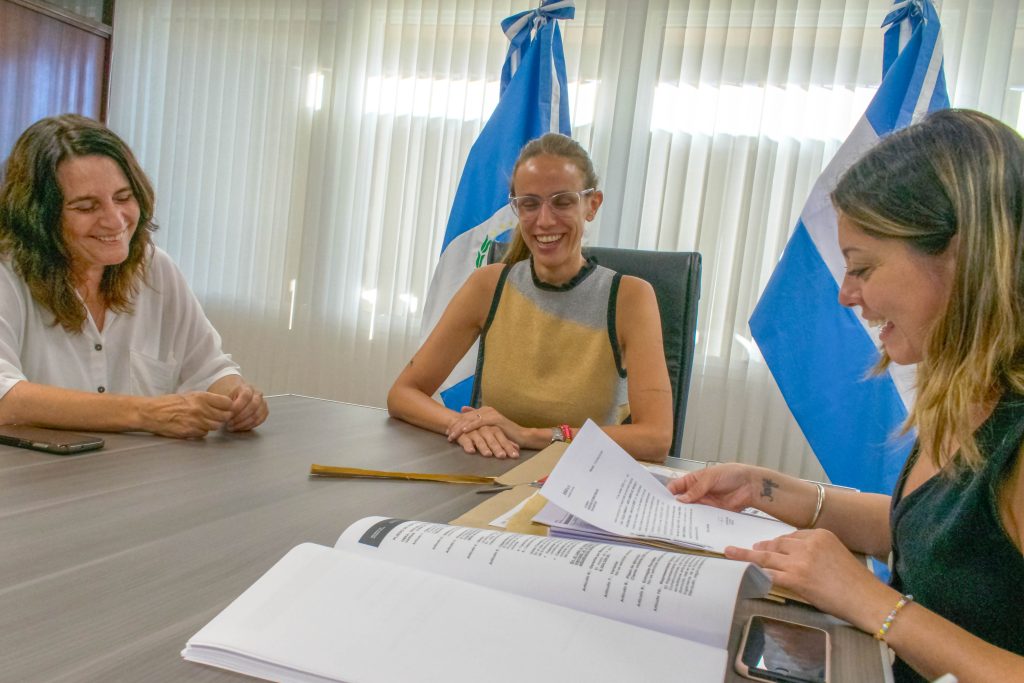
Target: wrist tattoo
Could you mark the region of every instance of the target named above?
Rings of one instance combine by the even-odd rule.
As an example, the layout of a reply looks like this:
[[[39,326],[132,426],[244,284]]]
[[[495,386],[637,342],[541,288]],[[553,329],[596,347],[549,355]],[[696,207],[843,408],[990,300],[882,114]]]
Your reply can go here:
[[[780,485],[769,478],[762,479],[762,486],[761,497],[767,499],[772,502],[774,502],[773,489],[778,488]]]

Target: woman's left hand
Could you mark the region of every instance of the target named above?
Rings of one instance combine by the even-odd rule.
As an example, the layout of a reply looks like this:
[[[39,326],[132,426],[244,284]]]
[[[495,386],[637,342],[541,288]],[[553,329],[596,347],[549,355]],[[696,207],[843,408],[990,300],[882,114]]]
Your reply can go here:
[[[859,600],[865,600],[875,589],[884,589],[884,584],[877,580],[864,563],[858,560],[831,531],[821,529],[804,529],[767,541],[758,542],[750,549],[727,547],[724,555],[730,559],[752,562],[764,568],[773,580],[773,585],[791,591],[821,611],[849,620]]]
[[[231,411],[232,416],[225,425],[226,430],[234,432],[248,431],[263,423],[269,414],[269,408],[262,392],[243,380],[227,395],[232,399]]]

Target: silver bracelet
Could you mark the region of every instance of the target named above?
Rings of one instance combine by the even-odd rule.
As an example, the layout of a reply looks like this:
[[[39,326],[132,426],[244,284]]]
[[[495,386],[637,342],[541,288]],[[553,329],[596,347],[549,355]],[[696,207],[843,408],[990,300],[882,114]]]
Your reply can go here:
[[[817,499],[814,513],[809,525],[805,528],[814,528],[819,520],[825,498],[825,487],[820,483],[815,483],[817,490]]]

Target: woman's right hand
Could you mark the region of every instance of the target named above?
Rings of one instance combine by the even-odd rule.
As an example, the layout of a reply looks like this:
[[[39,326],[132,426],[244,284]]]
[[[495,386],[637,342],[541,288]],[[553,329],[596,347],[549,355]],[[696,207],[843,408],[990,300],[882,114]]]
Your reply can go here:
[[[198,391],[185,394],[170,394],[144,399],[145,403],[142,412],[142,428],[157,435],[179,438],[204,437],[208,432],[220,429],[231,417],[232,398],[216,393]]]
[[[522,428],[491,407],[476,409],[464,407],[459,415],[455,416],[446,429],[448,440],[456,442],[468,453],[478,453],[487,457],[508,458],[519,458],[520,444],[516,436],[517,432],[522,432]]]
[[[693,472],[671,481],[667,485],[669,490],[680,502],[704,504],[733,511],[738,511],[748,507],[754,506],[756,497],[754,468],[747,465],[732,463],[717,465]]]
[[[453,439],[469,454],[478,453],[485,457],[508,458],[517,459],[520,454],[520,447],[504,433],[501,427],[490,425],[484,425],[476,429],[465,432]]]

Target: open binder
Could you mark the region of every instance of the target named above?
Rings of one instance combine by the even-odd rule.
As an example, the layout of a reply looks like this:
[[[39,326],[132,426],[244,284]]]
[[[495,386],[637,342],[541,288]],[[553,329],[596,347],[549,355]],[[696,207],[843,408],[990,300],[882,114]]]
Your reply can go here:
[[[469,681],[612,681],[635,680],[722,681],[728,665],[727,647],[737,596],[761,596],[769,587],[768,577],[755,566],[726,560],[645,549],[376,517],[363,519],[346,529],[333,549],[308,543],[296,547],[190,640],[182,654],[188,660],[272,680],[302,682]]]

